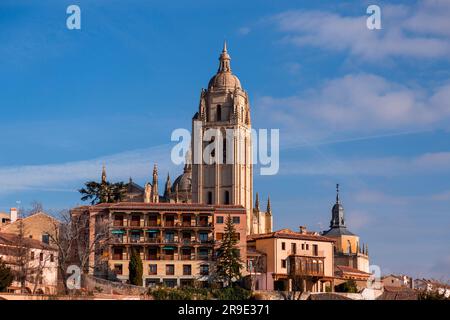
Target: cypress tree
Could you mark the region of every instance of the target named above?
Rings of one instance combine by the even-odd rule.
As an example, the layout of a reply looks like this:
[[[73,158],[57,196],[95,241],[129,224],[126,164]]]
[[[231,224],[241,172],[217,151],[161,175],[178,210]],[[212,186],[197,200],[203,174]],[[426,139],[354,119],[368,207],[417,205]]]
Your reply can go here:
[[[133,248],[132,251],[129,264],[129,278],[130,284],[138,286],[142,286],[143,285],[142,281],[143,273],[143,266],[142,261],[139,254],[137,250]]]
[[[236,230],[230,215],[228,215],[225,226],[224,231],[223,239],[221,244],[218,250],[217,260],[216,261],[215,276],[219,281],[223,281],[224,286],[228,286],[232,285],[233,281],[238,281],[241,277],[241,273],[242,263],[238,247],[238,239],[236,236]]]

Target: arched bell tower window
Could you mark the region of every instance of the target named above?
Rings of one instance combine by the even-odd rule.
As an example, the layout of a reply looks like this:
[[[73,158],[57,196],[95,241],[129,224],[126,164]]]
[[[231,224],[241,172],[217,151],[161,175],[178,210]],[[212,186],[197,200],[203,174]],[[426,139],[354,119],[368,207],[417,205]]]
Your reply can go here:
[[[225,136],[223,139],[223,163],[226,164],[227,162],[226,157],[227,159],[227,140]]]
[[[216,106],[218,107],[217,108],[216,110],[217,114],[216,117],[216,121],[221,121],[222,119],[222,108],[220,104]]]
[[[207,194],[207,204],[212,204],[212,193],[210,190]]]
[[[224,204],[228,204],[226,205],[230,204],[230,196],[229,191],[225,191],[224,194]]]

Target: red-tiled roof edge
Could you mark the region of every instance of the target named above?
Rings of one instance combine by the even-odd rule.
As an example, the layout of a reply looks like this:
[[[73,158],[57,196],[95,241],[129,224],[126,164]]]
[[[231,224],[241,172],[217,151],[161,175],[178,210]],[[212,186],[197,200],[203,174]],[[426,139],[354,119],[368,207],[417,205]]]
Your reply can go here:
[[[282,229],[277,231],[269,233],[252,235],[247,236],[247,241],[250,241],[258,239],[271,238],[291,238],[297,239],[312,240],[328,242],[336,242],[336,240],[334,239],[319,235],[305,234],[304,234],[290,230],[289,234],[288,232],[281,232],[284,230],[288,230],[290,229]]]

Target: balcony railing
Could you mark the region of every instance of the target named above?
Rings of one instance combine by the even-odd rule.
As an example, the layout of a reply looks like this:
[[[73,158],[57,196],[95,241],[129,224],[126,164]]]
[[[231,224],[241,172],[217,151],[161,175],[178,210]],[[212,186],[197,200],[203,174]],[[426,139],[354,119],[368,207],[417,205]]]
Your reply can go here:
[[[288,274],[291,276],[324,276],[324,258],[320,257],[301,256],[297,255],[292,255],[288,257],[289,261]]]

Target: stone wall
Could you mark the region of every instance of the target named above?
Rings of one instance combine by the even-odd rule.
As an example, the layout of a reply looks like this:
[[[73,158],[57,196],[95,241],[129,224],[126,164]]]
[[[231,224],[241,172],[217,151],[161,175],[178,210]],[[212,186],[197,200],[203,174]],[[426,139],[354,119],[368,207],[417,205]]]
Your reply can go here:
[[[82,275],[82,286],[85,290],[93,292],[99,292],[105,294],[131,295],[143,295],[148,290],[143,287],[126,284],[119,282],[115,282],[99,278],[89,275]]]

